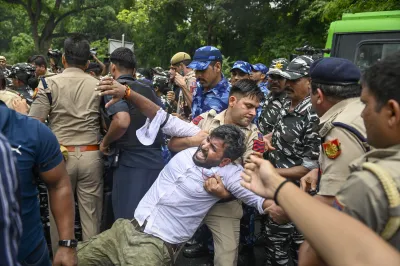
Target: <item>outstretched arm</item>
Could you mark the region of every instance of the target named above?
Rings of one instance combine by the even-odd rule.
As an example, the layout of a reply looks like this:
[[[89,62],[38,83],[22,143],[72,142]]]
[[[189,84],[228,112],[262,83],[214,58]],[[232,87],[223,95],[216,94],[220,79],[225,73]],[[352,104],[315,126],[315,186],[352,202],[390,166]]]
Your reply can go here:
[[[150,100],[126,86],[121,84],[109,77],[105,77],[100,81],[99,86],[94,90],[99,91],[100,96],[109,95],[113,97],[106,105],[107,108],[113,104],[124,98],[126,100],[132,103],[144,115],[149,118],[143,127],[137,131],[137,135],[142,144],[147,145],[151,145],[153,142],[160,127],[164,133],[171,136],[184,137],[189,137],[194,136],[200,132],[199,128],[176,117],[169,115],[157,105]]]
[[[275,197],[280,205],[287,213],[291,219],[299,228],[303,233],[305,237],[327,264],[332,266],[351,265],[400,265],[400,254],[382,239],[363,224],[347,215],[338,211],[331,207],[313,198],[309,195],[303,192],[292,183],[288,182],[282,186],[278,193]],[[252,156],[251,158],[252,162],[246,164],[245,169],[242,175],[243,180],[242,185],[248,189],[258,194],[267,198],[273,198],[277,189],[286,179],[280,176],[269,162]]]

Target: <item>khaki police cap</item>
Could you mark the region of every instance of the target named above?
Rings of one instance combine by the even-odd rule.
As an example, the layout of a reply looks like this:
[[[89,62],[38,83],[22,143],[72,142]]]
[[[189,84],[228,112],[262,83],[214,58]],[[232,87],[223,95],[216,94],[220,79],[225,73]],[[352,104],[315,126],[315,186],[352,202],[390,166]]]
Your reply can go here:
[[[191,59],[190,55],[184,52],[179,52],[177,53],[172,57],[170,63],[172,64],[170,65],[175,65],[185,60],[191,60]]]
[[[4,56],[0,56],[0,62],[2,60],[6,61],[6,58]]]

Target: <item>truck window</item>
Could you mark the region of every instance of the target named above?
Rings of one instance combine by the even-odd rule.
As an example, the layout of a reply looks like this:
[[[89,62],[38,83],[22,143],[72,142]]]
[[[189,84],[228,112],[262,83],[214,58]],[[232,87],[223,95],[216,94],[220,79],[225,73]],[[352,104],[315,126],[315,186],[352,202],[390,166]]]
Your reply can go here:
[[[397,51],[400,51],[400,40],[368,40],[360,43],[357,48],[354,63],[359,67],[361,71],[363,71],[370,66],[376,62]]]
[[[381,31],[383,32],[365,32],[337,33],[333,34],[332,49],[330,56],[335,57],[345,58],[354,62],[357,48],[358,44],[359,45],[363,42],[369,40],[400,40],[400,31],[395,31],[387,32]]]

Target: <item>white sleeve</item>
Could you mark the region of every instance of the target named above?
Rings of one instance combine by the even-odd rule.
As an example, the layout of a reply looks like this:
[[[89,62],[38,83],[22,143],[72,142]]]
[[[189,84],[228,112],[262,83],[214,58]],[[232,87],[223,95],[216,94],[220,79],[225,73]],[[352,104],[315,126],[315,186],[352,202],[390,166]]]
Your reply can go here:
[[[263,201],[264,203],[265,199],[255,194],[249,190],[243,187],[240,183],[241,178],[240,176],[241,170],[236,172],[229,176],[226,176],[223,180],[223,182],[227,190],[234,196],[238,199],[242,200],[244,203],[248,205],[256,208],[260,214],[264,214],[263,205]]]
[[[164,123],[168,116],[166,112],[160,108],[157,112],[156,116],[151,120],[148,118],[145,123],[141,128],[136,131],[137,138],[142,144],[147,146],[153,144],[156,137],[160,129],[160,126]],[[170,114],[168,120],[162,128],[162,132],[172,137],[190,137],[195,135],[202,130],[194,125],[184,121]]]

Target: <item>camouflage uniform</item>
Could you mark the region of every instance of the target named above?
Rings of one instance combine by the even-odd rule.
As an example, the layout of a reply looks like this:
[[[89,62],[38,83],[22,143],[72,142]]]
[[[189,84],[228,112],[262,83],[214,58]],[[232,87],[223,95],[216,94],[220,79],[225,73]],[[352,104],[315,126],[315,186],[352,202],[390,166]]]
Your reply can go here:
[[[282,109],[281,109],[277,124],[275,125],[274,132],[272,136],[272,146],[276,148],[276,150],[270,151],[268,158],[273,165],[278,168],[288,168],[300,165],[302,165],[309,169],[314,169],[319,156],[319,150],[321,142],[318,132],[319,117],[312,111],[311,101],[308,95],[303,101],[296,106],[293,112],[289,112],[291,101],[286,101]]]
[[[268,82],[260,82],[258,85],[262,92],[264,93],[265,97],[268,95],[269,91],[267,87]]]
[[[270,93],[267,96],[264,104],[262,107],[262,111],[258,122],[259,130],[265,135],[266,135],[272,132],[277,121],[280,111],[288,100],[287,101],[287,97],[286,93],[282,92],[281,94],[277,95]]]
[[[262,109],[258,121],[258,126],[261,132],[266,135],[272,132],[277,121],[280,111],[284,105],[287,100],[286,98],[287,96],[285,92],[277,93],[270,90],[266,96],[265,101],[259,109]],[[287,75],[282,70],[286,69],[288,62],[285,58],[279,58],[273,60],[267,73],[267,75],[277,75],[287,79]],[[268,85],[268,82],[262,84]],[[258,85],[261,86],[262,82]]]
[[[319,121],[318,116],[311,110],[312,109],[309,95],[295,108],[293,112],[289,112],[291,101],[286,101],[280,113],[272,138],[272,146],[277,149],[268,153],[268,159],[276,168],[290,168],[296,166],[302,165],[309,169],[317,168],[317,163],[321,141],[317,132]],[[266,248],[268,265],[287,265],[292,257],[294,263],[297,263],[297,254],[299,246],[304,240],[302,235],[298,232],[293,223],[289,223],[281,225],[277,224],[269,218],[266,226],[267,244]]]
[[[307,96],[291,111],[291,101],[287,101],[282,108],[273,132],[271,144],[277,150],[273,150],[268,153],[268,159],[276,168],[291,168],[297,166],[302,166],[310,170],[317,168],[321,142],[318,132],[319,118],[312,110],[311,97]],[[289,223],[282,225],[277,225],[270,218],[266,229],[267,239],[267,262],[271,265],[287,265],[291,263],[297,264],[299,246],[303,241],[303,236],[298,232],[293,223]],[[300,56],[291,61],[282,76],[290,80],[296,80],[308,76],[309,70],[313,60],[306,56]]]
[[[226,78],[222,75],[221,81],[213,88],[207,92],[203,92],[204,90],[200,83],[197,81],[197,87],[194,92],[193,96],[192,109],[192,118],[199,116],[199,115],[212,109],[218,113],[224,110],[228,107],[228,101],[230,89],[230,85]]]
[[[201,84],[197,81],[197,88],[193,91],[192,114],[192,119],[212,109],[219,113],[224,110],[228,108],[228,101],[230,89],[230,84],[221,73],[221,80],[215,87],[211,88],[206,92],[204,92],[204,89]],[[212,62],[218,61],[222,61],[222,55],[220,51],[216,47],[210,46],[205,46],[196,50],[194,55],[193,60],[187,67],[192,69],[196,71],[203,71],[207,69]]]

